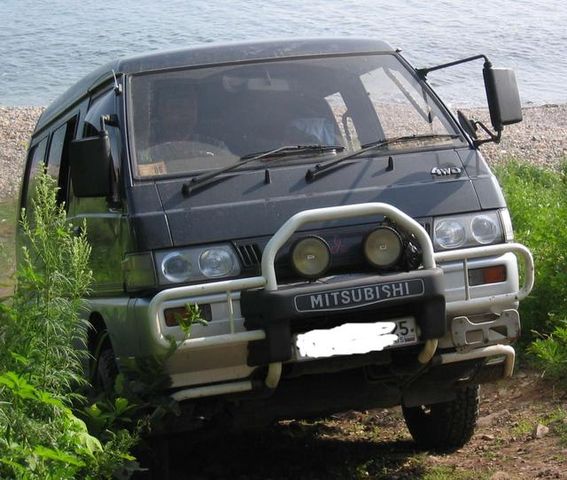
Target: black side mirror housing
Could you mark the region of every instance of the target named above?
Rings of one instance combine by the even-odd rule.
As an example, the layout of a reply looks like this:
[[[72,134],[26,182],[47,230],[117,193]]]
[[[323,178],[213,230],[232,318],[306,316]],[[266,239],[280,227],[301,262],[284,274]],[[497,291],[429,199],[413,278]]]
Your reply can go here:
[[[78,197],[104,197],[112,195],[112,161],[110,143],[107,131],[102,131],[99,136],[75,140],[70,143],[70,173],[73,191],[74,195]]]
[[[514,71],[510,69],[498,68],[494,68],[489,64],[485,64],[483,71],[484,81],[492,126],[496,132],[501,132],[505,125],[517,123],[522,121],[522,114],[519,93]]]

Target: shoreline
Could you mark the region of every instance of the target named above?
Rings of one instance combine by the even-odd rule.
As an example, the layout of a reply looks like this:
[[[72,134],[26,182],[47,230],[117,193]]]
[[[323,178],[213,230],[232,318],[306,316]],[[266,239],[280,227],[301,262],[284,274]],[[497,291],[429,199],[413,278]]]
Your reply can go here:
[[[524,119],[521,123],[505,127],[500,145],[489,143],[482,146],[481,151],[491,164],[498,164],[510,158],[515,158],[532,164],[550,168],[558,168],[567,157],[567,104],[547,104],[540,106],[529,106],[522,108]],[[5,201],[18,195],[29,138],[44,107],[12,107],[0,106],[0,201]],[[490,125],[487,109],[469,107],[461,109],[469,116]]]

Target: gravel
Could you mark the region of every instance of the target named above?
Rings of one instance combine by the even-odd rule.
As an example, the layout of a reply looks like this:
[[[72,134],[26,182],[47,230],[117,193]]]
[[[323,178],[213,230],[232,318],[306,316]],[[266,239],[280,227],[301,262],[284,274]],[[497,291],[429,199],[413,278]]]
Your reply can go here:
[[[545,105],[545,106],[523,108],[524,122],[506,127],[500,144],[486,144],[481,147],[484,154],[494,164],[510,158],[515,158],[545,167],[556,168],[567,158],[567,105]],[[44,108],[38,107],[0,107],[0,200],[14,198],[18,194],[28,142],[37,120]],[[482,120],[490,126],[486,110],[467,110],[466,113],[473,118]]]
[[[19,191],[21,178],[23,174],[24,162],[29,141],[31,134],[40,115],[43,110],[41,107],[0,107],[0,201],[17,196]]]
[[[541,166],[557,169],[563,161],[567,160],[567,105],[547,105],[535,107],[528,107],[523,109],[523,122],[505,127],[500,144],[487,143],[481,147],[483,153],[493,164],[513,158]],[[486,125],[490,126],[488,111],[475,110],[465,112],[472,118],[482,120]]]

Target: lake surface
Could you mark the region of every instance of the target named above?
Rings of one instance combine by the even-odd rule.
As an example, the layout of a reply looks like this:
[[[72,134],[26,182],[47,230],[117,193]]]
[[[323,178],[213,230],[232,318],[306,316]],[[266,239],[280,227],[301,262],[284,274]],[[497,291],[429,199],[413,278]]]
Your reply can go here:
[[[475,1],[447,0],[429,2],[412,0],[394,2],[383,0],[299,0],[273,1],[243,0],[175,0],[161,1],[131,0],[86,2],[75,0],[0,0],[0,105],[47,105],[83,75],[113,58],[156,50],[175,49],[208,42],[279,38],[353,36],[380,38],[403,50],[408,59],[417,67],[429,66],[480,53],[487,54],[495,66],[515,68],[524,104],[567,103],[567,3],[563,0],[479,0]],[[429,79],[445,100],[454,105],[485,105],[481,70],[482,62],[478,62],[430,74]]]

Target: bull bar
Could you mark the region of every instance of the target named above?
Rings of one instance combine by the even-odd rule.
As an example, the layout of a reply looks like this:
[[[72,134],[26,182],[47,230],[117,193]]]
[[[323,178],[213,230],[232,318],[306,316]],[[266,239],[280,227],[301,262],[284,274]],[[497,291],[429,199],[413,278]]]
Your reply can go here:
[[[330,207],[301,211],[289,218],[272,237],[264,249],[261,262],[261,275],[253,277],[171,288],[161,291],[152,298],[148,310],[151,334],[159,345],[165,348],[170,347],[170,342],[161,330],[162,305],[167,301],[185,299],[189,304],[194,297],[216,294],[226,294],[231,333],[203,338],[186,339],[178,343],[177,349],[197,349],[223,345],[240,344],[267,338],[263,329],[235,333],[233,302],[242,290],[262,288],[275,292],[278,288],[274,262],[279,250],[299,228],[309,223],[375,215],[387,217],[415,236],[421,247],[423,269],[436,269],[438,262],[463,261],[465,281],[465,300],[447,303],[447,314],[472,306],[489,308],[524,299],[530,293],[534,283],[534,267],[532,255],[525,246],[517,243],[508,243],[435,253],[429,235],[418,222],[394,206],[383,203],[365,203],[352,205]],[[471,298],[468,280],[468,259],[502,254],[512,252],[524,260],[524,282],[519,291],[479,298]],[[512,346],[494,345],[466,352],[442,353],[436,357],[440,364],[451,363],[499,355],[505,357],[505,376],[511,376],[516,355]],[[178,401],[210,396],[249,391],[253,389],[252,380],[245,380],[198,387],[184,388],[171,396]],[[270,363],[264,383],[269,389],[276,389],[281,376],[282,362]],[[426,341],[417,359],[422,364],[429,363],[437,351],[438,339],[431,339]]]

